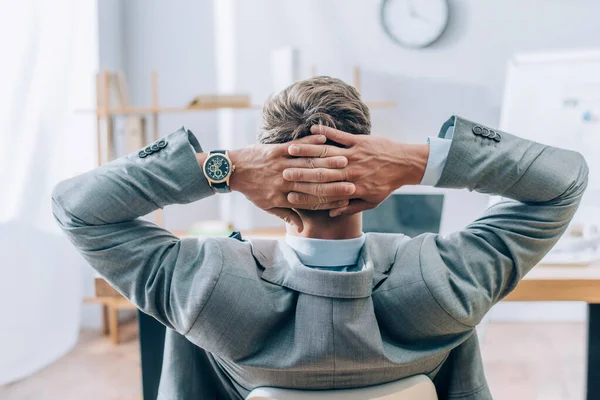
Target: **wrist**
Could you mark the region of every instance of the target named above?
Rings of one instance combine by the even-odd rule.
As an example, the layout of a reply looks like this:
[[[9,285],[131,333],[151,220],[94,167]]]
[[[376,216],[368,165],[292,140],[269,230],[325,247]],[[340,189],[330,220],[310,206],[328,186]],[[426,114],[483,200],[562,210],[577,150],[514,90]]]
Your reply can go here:
[[[204,165],[208,155],[207,153],[198,153],[197,155],[196,153],[196,158],[197,162],[200,167],[202,175],[207,181],[207,183],[210,187],[210,182],[208,182],[208,179],[204,171]],[[211,190],[212,190],[214,194],[214,187],[213,189],[211,185]]]
[[[398,156],[398,174],[400,177],[400,186],[409,185],[418,185],[422,181],[426,168],[429,156],[429,144],[405,144],[398,144],[400,148],[395,152]]]
[[[238,149],[229,151],[228,154],[233,166],[235,166],[235,170],[232,173],[229,180],[229,185],[232,191],[240,191],[241,186],[242,182],[240,179],[240,175],[242,175],[244,170],[244,166],[243,159],[242,155],[243,149]]]
[[[206,161],[207,155],[206,153],[197,153],[196,156],[197,161],[203,172],[204,162]]]
[[[409,149],[411,156],[411,172],[412,170],[411,179],[411,185],[418,185],[422,181],[427,165],[429,157],[430,150],[430,146],[427,142],[423,144],[411,144]]]
[[[202,169],[202,175],[204,175],[204,162],[206,161],[206,157],[208,157],[208,154],[204,153],[200,153],[196,154],[196,161],[198,161],[198,166],[199,164],[201,171]]]

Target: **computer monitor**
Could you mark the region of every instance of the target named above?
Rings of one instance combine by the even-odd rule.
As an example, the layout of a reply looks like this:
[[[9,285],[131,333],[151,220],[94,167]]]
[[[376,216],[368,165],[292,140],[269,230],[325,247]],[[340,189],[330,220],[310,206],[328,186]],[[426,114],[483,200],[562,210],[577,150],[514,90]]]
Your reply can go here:
[[[374,209],[363,212],[363,232],[370,232],[395,233],[401,233],[411,237],[414,237],[426,232],[439,233],[441,224],[444,201],[444,194],[438,193],[393,193],[391,196]]]

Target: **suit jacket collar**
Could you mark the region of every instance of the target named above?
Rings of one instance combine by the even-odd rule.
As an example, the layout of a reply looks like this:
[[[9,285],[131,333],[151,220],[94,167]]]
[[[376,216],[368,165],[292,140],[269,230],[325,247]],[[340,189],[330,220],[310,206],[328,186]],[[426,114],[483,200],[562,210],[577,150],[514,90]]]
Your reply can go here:
[[[302,293],[325,297],[342,298],[360,298],[369,297],[376,286],[386,278],[396,259],[396,253],[401,241],[408,240],[406,236],[370,233],[366,237],[365,244],[359,256],[358,266],[362,269],[357,272],[343,272],[329,271],[311,268],[302,264],[293,249],[283,241],[261,240],[253,240],[251,248],[254,256],[258,263],[264,268],[261,279]]]

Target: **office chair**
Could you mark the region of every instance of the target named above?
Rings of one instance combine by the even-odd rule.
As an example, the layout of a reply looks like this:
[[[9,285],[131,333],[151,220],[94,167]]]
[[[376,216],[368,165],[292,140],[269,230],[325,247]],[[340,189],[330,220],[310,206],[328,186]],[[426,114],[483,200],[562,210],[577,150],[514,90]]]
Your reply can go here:
[[[255,388],[246,398],[246,400],[355,400],[438,400],[435,388],[431,380],[424,375],[417,375],[408,378],[384,384],[362,388],[335,390],[295,390],[269,387]]]

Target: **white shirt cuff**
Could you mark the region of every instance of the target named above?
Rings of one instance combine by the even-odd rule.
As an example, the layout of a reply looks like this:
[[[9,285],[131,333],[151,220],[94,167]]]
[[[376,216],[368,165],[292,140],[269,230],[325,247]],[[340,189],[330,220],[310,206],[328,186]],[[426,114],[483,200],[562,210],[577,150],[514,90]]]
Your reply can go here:
[[[454,131],[454,126],[450,126],[442,137],[432,138],[428,138],[428,142],[430,145],[430,149],[429,156],[424,175],[419,185],[431,186],[435,186],[439,180],[442,174],[450,148]]]

